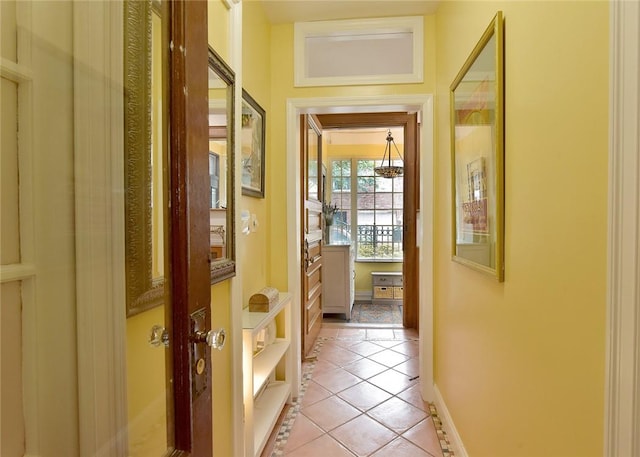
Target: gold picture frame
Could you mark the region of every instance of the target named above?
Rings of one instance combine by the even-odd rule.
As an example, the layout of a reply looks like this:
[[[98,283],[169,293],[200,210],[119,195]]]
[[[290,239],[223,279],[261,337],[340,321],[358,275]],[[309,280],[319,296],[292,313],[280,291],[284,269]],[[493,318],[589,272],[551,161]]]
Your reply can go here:
[[[452,260],[495,277],[499,281],[504,281],[504,37],[502,12],[498,11],[450,86],[451,121],[452,203]]]

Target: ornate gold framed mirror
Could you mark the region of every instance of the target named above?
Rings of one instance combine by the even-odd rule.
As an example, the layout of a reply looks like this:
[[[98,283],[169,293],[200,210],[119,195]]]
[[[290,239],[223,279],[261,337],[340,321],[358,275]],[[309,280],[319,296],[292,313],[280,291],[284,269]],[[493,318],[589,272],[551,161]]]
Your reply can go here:
[[[235,226],[234,215],[235,207],[234,194],[235,190],[234,167],[234,111],[235,76],[233,71],[213,49],[209,48],[209,167],[210,189],[210,239],[211,261],[211,280],[212,284],[226,279],[235,275]]]
[[[162,92],[161,40],[160,11],[157,3],[129,1],[124,4],[126,8],[124,74],[125,93],[124,108],[125,225],[126,310],[129,317],[162,304],[164,298],[165,266],[164,252],[166,197],[163,190],[164,166],[167,150],[165,134],[166,130]],[[211,186],[210,217],[211,283],[215,283],[235,275],[234,185],[234,103],[235,77],[233,72],[210,47],[208,57],[209,79],[209,171]]]

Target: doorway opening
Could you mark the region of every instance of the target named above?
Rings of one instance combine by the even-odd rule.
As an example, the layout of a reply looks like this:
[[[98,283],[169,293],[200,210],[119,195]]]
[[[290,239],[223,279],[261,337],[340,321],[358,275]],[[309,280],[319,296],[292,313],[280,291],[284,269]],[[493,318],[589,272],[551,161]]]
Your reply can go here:
[[[403,327],[403,272],[404,254],[403,250],[404,198],[404,173],[412,173],[415,167],[414,160],[404,161],[405,129],[401,126],[391,125],[360,127],[346,126],[323,130],[323,197],[325,206],[328,210],[325,215],[324,252],[325,265],[330,268],[327,274],[340,274],[349,276],[325,285],[326,290],[323,307],[325,324],[342,324],[347,327],[371,326],[382,327]],[[353,265],[346,272],[330,265],[335,251],[345,247],[350,246]],[[381,177],[375,169],[383,163],[383,155],[385,165],[390,163],[403,169],[396,177]],[[349,295],[334,289],[340,284],[348,284]],[[318,115],[323,123],[333,115]],[[341,303],[348,296],[347,313]],[[362,122],[363,116],[354,116],[355,122]],[[408,211],[415,213],[415,207]],[[409,154],[412,159],[416,154]]]
[[[300,157],[299,150],[300,114],[311,113],[319,115],[349,113],[356,115],[367,113],[415,113],[421,125],[420,131],[416,133],[420,147],[420,160],[415,170],[416,180],[416,188],[411,191],[420,196],[421,206],[410,223],[405,224],[415,230],[417,253],[415,260],[420,266],[420,272],[414,283],[416,326],[419,332],[421,368],[420,381],[422,394],[425,399],[434,399],[433,382],[433,342],[432,333],[433,311],[433,274],[432,270],[433,260],[432,220],[433,206],[433,95],[396,95],[368,97],[343,97],[300,99],[287,99],[287,187],[295,191],[289,193],[287,199],[287,231],[292,235],[288,237],[288,278],[289,290],[299,304],[301,299],[300,271],[301,259],[300,253],[301,239],[298,225],[300,220]],[[293,324],[300,327],[301,321],[300,309],[294,307],[292,318]],[[297,364],[297,377],[301,378],[301,359]],[[301,354],[300,342],[296,342],[298,349],[296,353]],[[405,302],[407,289],[405,286]]]
[[[419,316],[417,327],[419,332],[420,363],[420,387],[424,399],[434,399],[433,378],[433,234],[432,228],[433,222],[433,96],[429,94],[413,95],[385,95],[373,97],[326,97],[302,99],[288,99],[286,116],[287,130],[287,187],[293,190],[287,194],[287,265],[288,289],[299,304],[301,299],[300,274],[300,247],[302,242],[298,226],[300,219],[300,159],[299,148],[300,114],[307,113],[329,114],[352,113],[388,113],[409,112],[416,113],[421,125],[418,138],[420,162],[416,168],[417,186],[415,193],[420,196],[421,206],[412,224],[416,231],[416,238],[419,251],[416,261],[421,265],[418,279],[420,287],[416,291],[416,312]],[[299,333],[301,322],[300,309],[296,305],[292,311],[293,333]],[[298,360],[293,385],[297,387],[301,378],[301,360]],[[300,341],[296,341],[297,348],[296,353],[301,353]],[[298,395],[297,389],[292,395]]]
[[[403,146],[402,160],[397,160],[397,165],[403,165],[403,176],[391,179],[377,176],[374,169],[380,162],[383,149],[374,147],[384,143],[387,135],[383,133],[377,141],[370,139],[371,145],[365,147],[361,157],[354,157],[349,160],[331,159],[331,145],[327,145],[330,182],[339,184],[332,186],[331,200],[335,204],[348,209],[348,219],[354,229],[350,236],[355,248],[354,255],[357,267],[352,270],[357,275],[359,269],[358,287],[371,292],[371,304],[382,305],[397,304],[402,296],[402,326],[418,329],[418,276],[419,272],[416,216],[420,207],[420,197],[418,192],[419,164],[419,140],[418,117],[415,109],[391,112],[356,113],[342,114],[317,114],[325,132],[359,132],[366,138],[368,130],[375,139],[376,129],[386,129],[390,135],[392,129]],[[334,187],[353,187],[353,192],[345,192]],[[379,229],[389,232],[390,236],[376,236]],[[386,239],[390,242],[379,245],[375,242]],[[351,144],[346,150],[356,148]],[[340,150],[340,145],[336,145],[334,149]],[[394,197],[394,186],[397,193]]]

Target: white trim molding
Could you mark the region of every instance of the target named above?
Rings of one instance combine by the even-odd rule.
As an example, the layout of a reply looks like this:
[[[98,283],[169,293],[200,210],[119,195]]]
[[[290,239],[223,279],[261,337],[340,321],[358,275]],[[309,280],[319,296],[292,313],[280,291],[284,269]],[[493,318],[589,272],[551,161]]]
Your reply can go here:
[[[396,17],[325,21],[298,22],[294,24],[294,83],[296,87],[371,84],[423,83],[424,51],[423,16]],[[401,40],[404,44],[407,37],[411,42],[410,55],[398,54],[397,67],[387,69],[385,60],[380,55],[386,41],[388,46],[394,41]],[[322,75],[313,75],[309,64],[313,62],[321,62]],[[321,55],[311,55],[310,42],[315,42]],[[408,68],[400,69],[406,63]],[[328,61],[327,56],[332,56]]]
[[[432,231],[433,219],[433,163],[434,159],[433,112],[433,96],[429,94],[415,94],[411,95],[389,95],[287,99],[286,122],[287,156],[287,229],[288,283],[289,291],[293,296],[293,303],[299,304],[301,295],[300,273],[301,255],[300,251],[301,239],[299,227],[300,213],[300,157],[299,148],[300,114],[307,113],[319,114],[332,112],[353,113],[378,112],[418,112],[418,118],[421,122],[419,131],[420,139],[421,174],[420,179],[422,196],[420,216],[421,238],[418,242],[421,247],[421,266],[419,280],[420,343],[419,348],[421,390],[423,398],[428,401],[433,401],[433,235]],[[301,375],[301,355],[300,338],[291,345],[297,358],[292,383],[292,396],[296,397]],[[292,306],[293,335],[300,335],[301,317],[299,306]]]
[[[455,425],[437,385],[434,385],[434,402],[444,430],[445,430],[454,455],[457,457],[468,457],[468,454],[465,448]]]
[[[640,315],[640,138],[638,132],[640,120],[640,3],[636,1],[612,0],[610,7],[610,130],[609,175],[608,254],[607,331],[604,450],[604,456],[610,457],[640,455]]]
[[[119,190],[124,188],[123,127],[122,75],[123,15],[121,2],[77,2],[74,6],[74,78],[76,263],[78,387],[80,455],[103,456],[127,456],[126,339],[124,272],[124,198]]]

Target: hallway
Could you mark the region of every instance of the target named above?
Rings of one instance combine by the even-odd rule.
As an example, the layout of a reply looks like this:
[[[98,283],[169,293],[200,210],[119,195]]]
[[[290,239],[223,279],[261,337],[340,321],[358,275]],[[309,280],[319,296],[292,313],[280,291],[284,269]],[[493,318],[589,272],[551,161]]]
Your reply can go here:
[[[303,364],[303,376],[300,398],[288,410],[270,451],[262,455],[297,457],[331,456],[336,457],[370,456],[451,457],[447,441],[434,407],[420,399],[418,379],[418,335],[415,330],[400,328],[361,328],[324,324],[317,341],[314,353],[317,359]]]

